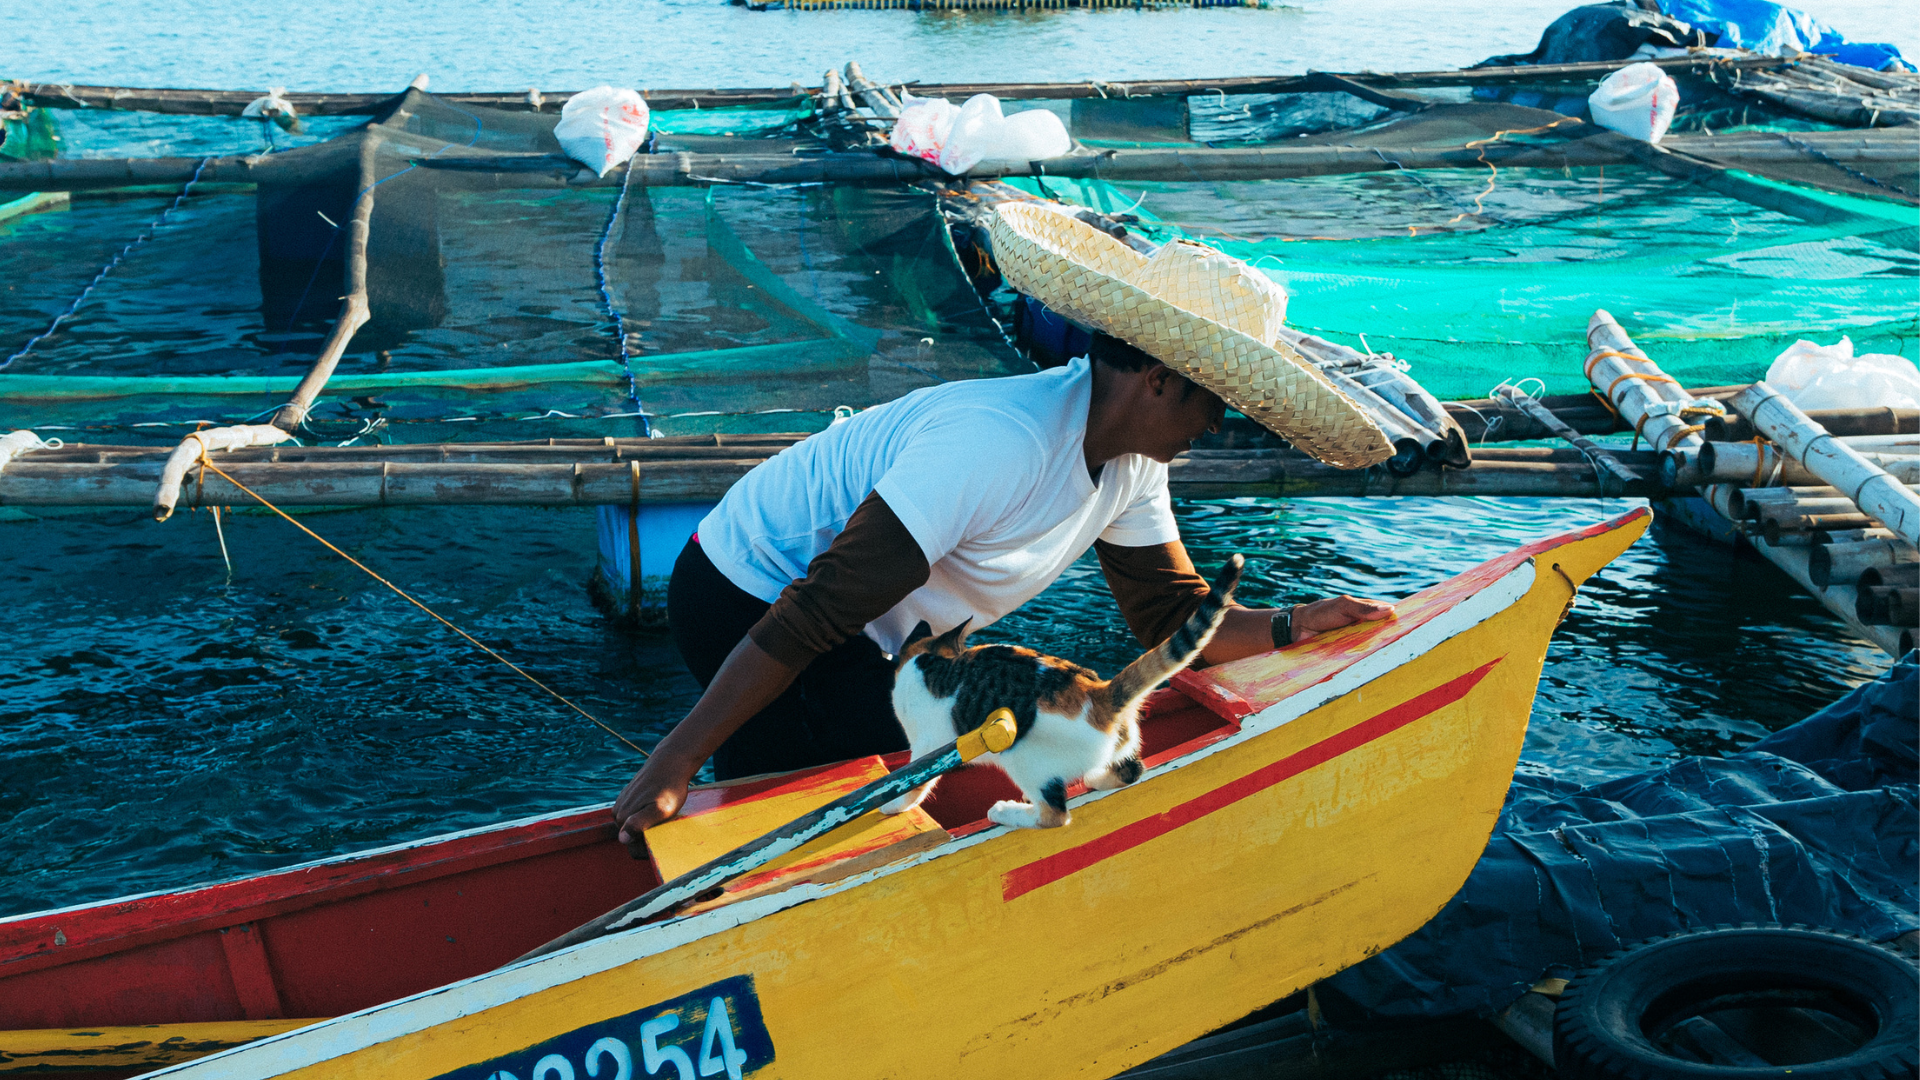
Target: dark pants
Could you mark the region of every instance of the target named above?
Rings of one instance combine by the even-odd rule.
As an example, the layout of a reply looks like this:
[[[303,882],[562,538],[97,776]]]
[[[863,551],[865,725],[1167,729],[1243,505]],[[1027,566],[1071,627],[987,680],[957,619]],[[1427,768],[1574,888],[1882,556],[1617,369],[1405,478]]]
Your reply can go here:
[[[907,739],[891,708],[893,665],[871,639],[857,634],[812,662],[780,697],[735,732],[714,755],[715,776],[721,780],[799,768],[908,749]],[[688,543],[676,561],[668,591],[668,622],[673,637],[687,667],[704,688],[709,685],[727,657],[771,606],[736,586],[716,569],[695,540]]]

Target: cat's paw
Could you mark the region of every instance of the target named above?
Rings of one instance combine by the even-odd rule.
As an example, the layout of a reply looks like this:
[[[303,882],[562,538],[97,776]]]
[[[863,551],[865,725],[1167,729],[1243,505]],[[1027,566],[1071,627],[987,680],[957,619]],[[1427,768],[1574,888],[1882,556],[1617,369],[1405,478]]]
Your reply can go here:
[[[1016,828],[1036,828],[1041,827],[1034,807],[1031,803],[1003,800],[993,804],[988,813],[988,819],[995,824]]]
[[[1137,756],[1123,759],[1114,763],[1085,779],[1087,786],[1096,790],[1114,790],[1131,784],[1137,780],[1144,770],[1142,762]]]
[[[1069,823],[1070,817],[1066,811],[1056,809],[1050,806],[1006,800],[995,803],[988,813],[988,819],[994,823],[1015,828],[1039,829],[1060,827]]]

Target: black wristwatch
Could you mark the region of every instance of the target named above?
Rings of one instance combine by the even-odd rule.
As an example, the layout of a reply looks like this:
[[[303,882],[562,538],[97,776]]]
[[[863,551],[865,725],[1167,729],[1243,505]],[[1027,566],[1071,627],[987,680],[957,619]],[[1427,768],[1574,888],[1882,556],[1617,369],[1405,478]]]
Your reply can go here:
[[[1292,618],[1294,607],[1290,605],[1275,611],[1270,622],[1271,639],[1275,649],[1283,648],[1293,643]]]

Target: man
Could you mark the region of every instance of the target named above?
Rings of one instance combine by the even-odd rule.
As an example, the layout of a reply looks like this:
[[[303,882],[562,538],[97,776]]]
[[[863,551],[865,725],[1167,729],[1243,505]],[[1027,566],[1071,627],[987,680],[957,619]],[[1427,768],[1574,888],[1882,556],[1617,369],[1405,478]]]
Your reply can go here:
[[[694,773],[712,756],[721,780],[907,748],[890,706],[893,654],[918,620],[941,632],[969,618],[978,629],[1034,597],[1091,546],[1128,623],[1144,647],[1163,641],[1196,608],[1207,587],[1179,542],[1167,488],[1167,462],[1221,422],[1226,406],[1220,397],[1128,343],[1100,334],[1087,357],[1040,374],[938,385],[874,407],[783,452],[744,477],[705,520],[676,563],[669,591],[669,620],[676,642],[706,692],[658,747],[614,805],[622,842],[638,852],[642,830],[677,813]],[[1393,612],[1389,604],[1343,596],[1274,611],[1233,607],[1203,656],[1210,665],[1230,661]]]

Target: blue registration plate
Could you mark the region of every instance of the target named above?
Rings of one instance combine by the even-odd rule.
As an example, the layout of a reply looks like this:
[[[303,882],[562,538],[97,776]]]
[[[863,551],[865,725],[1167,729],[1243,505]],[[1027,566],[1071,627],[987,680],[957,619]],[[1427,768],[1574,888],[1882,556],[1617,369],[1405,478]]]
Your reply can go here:
[[[648,1076],[665,1080],[698,1080],[713,1077],[741,1080],[774,1061],[774,1047],[762,1017],[750,974],[722,980],[673,999],[588,1025],[512,1053],[443,1074],[439,1080],[637,1080]]]

